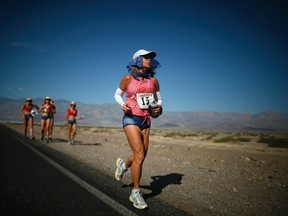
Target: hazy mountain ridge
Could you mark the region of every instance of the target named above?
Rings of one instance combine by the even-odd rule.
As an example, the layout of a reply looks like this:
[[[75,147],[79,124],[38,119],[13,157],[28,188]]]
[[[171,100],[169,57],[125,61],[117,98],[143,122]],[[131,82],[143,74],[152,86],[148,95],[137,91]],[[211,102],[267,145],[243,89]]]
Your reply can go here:
[[[240,130],[273,131],[288,131],[288,113],[270,112],[264,112],[257,114],[243,113],[202,111],[180,112],[165,112],[165,106],[164,108],[164,112],[162,116],[157,119],[153,119],[152,122],[153,127],[176,128],[202,130]],[[112,126],[121,127],[122,116],[123,114],[119,104],[103,104],[99,105],[95,104],[86,104],[77,102],[78,116],[84,116],[84,119],[77,121],[82,125]],[[22,121],[20,110],[26,99],[19,99],[15,100],[7,98],[0,97],[0,121]],[[58,123],[63,123],[66,115],[66,111],[69,107],[70,101],[64,100],[57,100],[55,103],[57,109],[57,113],[54,120]],[[39,106],[43,103],[43,99],[36,99],[32,101]],[[36,116],[35,121],[40,121],[40,116]]]

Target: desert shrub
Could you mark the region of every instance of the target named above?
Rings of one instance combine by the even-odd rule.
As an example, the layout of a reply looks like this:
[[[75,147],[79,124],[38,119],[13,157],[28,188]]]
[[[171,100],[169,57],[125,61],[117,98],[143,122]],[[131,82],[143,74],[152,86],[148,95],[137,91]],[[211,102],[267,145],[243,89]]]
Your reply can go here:
[[[209,135],[206,139],[206,140],[210,140],[217,136],[219,134],[214,133],[216,134]]]
[[[259,138],[261,139],[268,138],[274,139],[275,137],[269,134],[262,134],[264,133],[260,134]]]
[[[196,133],[188,133],[186,134],[185,135],[185,136],[196,137],[198,137],[198,134]]]
[[[237,141],[242,142],[250,142],[251,140],[251,138],[244,137],[241,137],[237,138]]]
[[[168,133],[167,133],[163,136],[166,137],[185,137],[194,136],[198,136],[198,134],[196,133],[179,132],[170,132]]]
[[[210,135],[212,136],[208,136],[206,139],[206,140],[210,140],[214,138],[216,136]]]
[[[261,137],[260,135],[260,139],[259,137],[258,143],[263,143],[268,144],[269,147],[288,148],[288,138],[277,138],[272,136],[268,137]]]
[[[242,137],[238,137],[236,138],[229,136],[221,138],[218,139],[216,139],[213,141],[217,143],[224,142],[222,143],[230,142],[234,142],[232,143],[239,142],[250,142],[251,140],[250,138]]]
[[[254,137],[260,135],[256,133],[245,133],[246,136],[253,136]]]
[[[210,136],[216,135],[214,136],[218,135],[218,133],[212,132],[204,132],[200,134],[209,136],[212,135]]]
[[[155,130],[150,130],[150,135],[154,136],[159,135],[163,135],[163,133],[166,134],[162,131],[164,130],[158,129],[153,129]]]
[[[103,127],[98,127],[94,129],[93,132],[94,133],[99,133],[110,132],[111,130],[111,129]]]
[[[217,143],[224,142],[222,143],[231,142],[235,142],[235,139],[233,137],[229,136],[221,138],[218,139],[215,139],[214,142]]]
[[[174,137],[179,136],[179,133],[177,132],[170,132],[165,134],[164,133],[164,137]]]

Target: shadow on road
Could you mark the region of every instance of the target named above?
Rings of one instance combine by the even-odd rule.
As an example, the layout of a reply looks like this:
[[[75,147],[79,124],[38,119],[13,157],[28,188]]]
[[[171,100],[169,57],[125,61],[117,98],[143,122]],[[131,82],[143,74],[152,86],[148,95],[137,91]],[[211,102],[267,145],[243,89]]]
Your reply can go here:
[[[171,184],[180,185],[182,180],[183,174],[176,173],[172,173],[167,175],[161,176],[151,176],[152,181],[149,186],[143,186],[143,188],[150,190],[151,190],[151,193],[147,194],[144,195],[144,198],[147,199],[154,197],[160,194],[163,190],[165,188],[169,185]]]
[[[175,173],[171,173],[171,174],[160,176],[151,176],[152,182],[150,182],[150,185],[141,185],[140,187],[151,191],[151,193],[145,194],[143,194],[144,199],[148,199],[152,197],[154,197],[162,193],[163,189],[167,187],[168,185],[173,184],[178,185],[182,184],[181,182],[184,175],[184,174]],[[123,185],[123,187],[133,187],[133,183],[132,183],[128,185]]]

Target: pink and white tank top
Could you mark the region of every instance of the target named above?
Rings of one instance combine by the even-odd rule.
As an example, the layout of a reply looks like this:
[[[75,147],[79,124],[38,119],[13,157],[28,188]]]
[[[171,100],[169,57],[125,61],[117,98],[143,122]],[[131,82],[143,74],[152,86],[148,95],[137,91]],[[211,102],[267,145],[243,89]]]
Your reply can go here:
[[[148,109],[147,111],[149,104],[150,106],[151,102],[155,100],[155,93],[154,78],[147,79],[141,80],[137,80],[133,78],[132,79],[128,86],[126,90],[126,101],[129,106],[130,106],[132,114],[133,115],[146,117],[149,116]]]

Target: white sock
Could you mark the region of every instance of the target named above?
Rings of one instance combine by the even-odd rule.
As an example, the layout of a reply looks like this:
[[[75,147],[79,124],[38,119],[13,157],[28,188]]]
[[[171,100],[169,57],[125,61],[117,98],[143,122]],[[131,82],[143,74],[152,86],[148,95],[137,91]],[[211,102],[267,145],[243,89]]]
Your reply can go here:
[[[132,193],[135,193],[140,191],[140,189],[137,189],[133,188]]]
[[[126,169],[125,165],[125,161],[122,165],[122,168],[125,169]]]

